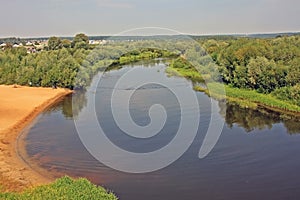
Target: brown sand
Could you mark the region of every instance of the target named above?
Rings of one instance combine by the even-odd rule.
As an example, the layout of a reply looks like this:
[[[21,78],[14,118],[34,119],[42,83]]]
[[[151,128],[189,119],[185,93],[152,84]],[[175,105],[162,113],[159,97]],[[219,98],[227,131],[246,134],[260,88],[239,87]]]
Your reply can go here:
[[[0,85],[0,186],[2,190],[17,191],[33,186],[49,182],[49,180],[31,169],[18,155],[16,151],[16,140],[21,131],[27,126],[45,109],[71,92],[70,90],[62,89],[40,88],[13,86],[6,86]]]

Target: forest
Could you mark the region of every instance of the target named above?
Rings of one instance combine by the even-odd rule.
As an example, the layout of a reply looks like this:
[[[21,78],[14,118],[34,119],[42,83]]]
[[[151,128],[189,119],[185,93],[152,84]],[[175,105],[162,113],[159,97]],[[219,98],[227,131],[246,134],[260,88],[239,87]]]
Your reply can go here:
[[[288,37],[278,37],[270,39],[241,38],[227,41],[219,41],[211,40],[202,42],[204,47],[214,60],[219,67],[220,74],[223,82],[233,87],[254,90],[260,93],[271,94],[277,98],[283,100],[288,100],[300,106],[300,36],[290,36]]]
[[[110,42],[113,44],[95,45],[89,44],[89,38],[84,34],[77,34],[72,40],[55,37],[49,38],[47,47],[36,53],[28,53],[24,47],[12,48],[11,46],[0,51],[0,84],[14,84],[35,86],[50,87],[55,83],[58,86],[73,89],[87,86],[92,77],[100,70],[112,65],[119,64],[124,64],[145,59],[152,59],[162,57],[178,57],[171,62],[171,68],[183,75],[195,80],[200,81],[212,79],[216,81],[222,82],[231,87],[252,90],[264,94],[270,94],[278,99],[289,101],[296,105],[300,106],[300,35],[284,36],[280,36],[272,38],[221,37],[198,38],[197,41],[203,49],[194,51],[199,53],[191,57],[192,53],[190,53],[184,49],[190,48],[190,44],[179,38],[177,38],[173,49],[166,49],[167,43],[173,42],[157,39],[140,41],[140,40],[130,42],[126,41]],[[197,62],[203,67],[199,70],[192,67]],[[217,66],[212,68],[212,63]]]
[[[274,104],[277,104],[276,99],[286,101],[294,105],[300,106],[300,35],[294,36],[289,36],[270,38],[245,38],[199,39],[198,41],[204,49],[208,55],[210,55],[218,70],[217,75],[213,79],[217,82],[225,83],[226,89],[226,94],[232,97],[236,97],[247,99],[251,97],[256,101],[262,102],[267,101],[268,97],[275,97]],[[200,78],[198,71],[181,57],[175,60],[171,63],[169,71],[175,70],[178,74],[190,79],[195,80],[207,79],[202,71]],[[209,75],[213,75],[212,71]],[[299,110],[294,108],[291,110]],[[206,68],[210,67],[207,64]],[[259,94],[266,94],[265,96]],[[282,108],[285,106],[278,106]]]

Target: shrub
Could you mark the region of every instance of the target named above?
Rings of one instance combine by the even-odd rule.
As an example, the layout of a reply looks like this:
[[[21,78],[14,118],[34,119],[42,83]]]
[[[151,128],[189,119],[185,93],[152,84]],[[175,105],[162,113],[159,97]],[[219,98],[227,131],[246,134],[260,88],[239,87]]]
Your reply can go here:
[[[75,180],[66,176],[56,180],[54,183],[47,185],[39,186],[35,188],[26,190],[21,193],[0,193],[0,199],[13,200],[26,200],[30,199],[39,200],[45,200],[43,199],[52,200],[64,199],[73,200],[117,200],[116,196],[111,193],[106,191],[104,188],[94,185],[86,179],[82,178]]]

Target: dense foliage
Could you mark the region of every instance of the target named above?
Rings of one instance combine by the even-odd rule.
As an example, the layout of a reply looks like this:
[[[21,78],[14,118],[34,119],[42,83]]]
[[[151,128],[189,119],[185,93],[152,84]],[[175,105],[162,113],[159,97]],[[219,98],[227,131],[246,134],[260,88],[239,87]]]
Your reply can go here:
[[[96,185],[91,184],[88,180],[81,178],[77,180],[74,180],[68,177],[62,177],[51,184],[47,185],[40,186],[32,189],[29,189],[21,193],[0,193],[0,199],[13,200],[26,200],[30,199],[41,200],[55,200],[59,199],[78,200],[118,200],[114,194],[107,192],[104,188],[95,186]]]
[[[202,41],[202,44],[218,65],[222,79],[225,83],[234,87],[255,90],[261,93],[271,94],[280,99],[290,101],[300,106],[300,36],[291,36],[289,37],[280,37],[269,39],[255,39],[243,38],[228,40],[214,40]]]
[[[300,106],[300,36],[290,36],[288,37],[280,37],[263,39],[251,38],[235,38],[198,40],[201,45],[211,57],[216,65],[212,67],[218,68],[218,74],[213,77],[206,77],[204,72],[197,69],[200,73],[203,79],[209,82],[209,78],[213,78],[215,82],[220,80],[226,84],[226,95],[230,97],[249,100],[252,102],[259,102],[265,105],[298,112],[299,108],[291,105]],[[183,62],[182,59],[177,59],[171,63],[167,72],[180,75],[195,81],[200,80],[199,76],[195,76],[196,70],[188,64]],[[196,87],[197,90],[202,90],[204,88]],[[213,75],[213,72],[210,70],[209,76]],[[206,65],[207,70],[210,65]],[[277,103],[279,99],[282,103]],[[268,95],[261,95],[261,93]],[[192,60],[187,58],[188,61]]]
[[[80,66],[78,60],[86,53],[79,50],[75,51],[72,55],[67,49],[54,50],[50,51],[44,51],[39,53],[33,54],[27,54],[26,49],[24,48],[15,48],[4,51],[0,51],[0,84],[11,84],[30,85],[37,86],[50,87],[56,81],[60,87],[71,87],[78,71]]]
[[[0,51],[0,84],[13,84],[50,87],[55,84],[59,87],[70,88],[87,86],[95,73],[102,68],[106,68],[112,64],[124,64],[144,59],[151,59],[161,57],[168,57],[174,55],[168,51],[152,48],[147,48],[147,44],[144,48],[139,48],[129,53],[127,49],[133,49],[138,46],[138,42],[130,44],[130,48],[128,43],[124,42],[120,42],[116,44],[102,46],[95,49],[95,46],[89,45],[89,41],[87,36],[83,34],[79,34],[74,37],[73,41],[63,40],[57,37],[51,37],[48,41],[48,45],[43,51],[35,53],[27,53],[25,47],[10,48]]]

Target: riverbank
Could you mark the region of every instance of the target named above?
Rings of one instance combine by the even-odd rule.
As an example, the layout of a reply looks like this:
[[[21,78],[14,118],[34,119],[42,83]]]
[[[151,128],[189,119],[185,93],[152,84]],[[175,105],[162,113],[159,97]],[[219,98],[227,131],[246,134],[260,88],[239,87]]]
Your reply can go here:
[[[250,108],[255,109],[259,106],[263,107],[267,109],[281,113],[283,115],[289,115],[300,116],[300,107],[285,101],[277,99],[269,94],[264,94],[251,90],[235,88],[229,86],[224,84],[216,83],[208,83],[207,86],[210,89],[203,88],[199,86],[195,86],[194,89],[197,91],[205,92],[208,95],[214,98],[219,100],[221,99],[225,99],[229,102],[233,102],[238,104],[242,107]]]
[[[17,86],[8,86],[0,85],[0,167],[0,186],[2,190],[8,191],[21,191],[22,189],[50,182],[51,181],[47,179],[31,169],[18,155],[16,151],[16,141],[21,131],[27,126],[45,109],[65,96],[72,93],[72,90],[62,89],[40,88]]]

